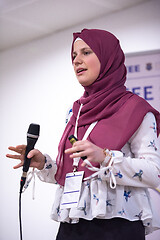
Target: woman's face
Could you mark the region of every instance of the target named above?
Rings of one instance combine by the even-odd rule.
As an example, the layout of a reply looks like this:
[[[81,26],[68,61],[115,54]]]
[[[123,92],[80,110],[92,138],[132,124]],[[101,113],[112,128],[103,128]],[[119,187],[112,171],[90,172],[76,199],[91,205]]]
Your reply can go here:
[[[74,42],[73,51],[73,65],[76,76],[80,84],[85,87],[90,85],[98,78],[100,71],[100,62],[97,56],[96,55],[88,45],[82,40],[76,40],[78,41]]]

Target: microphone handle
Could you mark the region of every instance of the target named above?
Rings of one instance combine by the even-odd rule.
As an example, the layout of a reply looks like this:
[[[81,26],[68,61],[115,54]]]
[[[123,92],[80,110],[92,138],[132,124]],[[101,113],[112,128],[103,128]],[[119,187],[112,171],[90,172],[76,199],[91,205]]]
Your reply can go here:
[[[28,153],[33,149],[34,149],[35,144],[37,140],[38,139],[32,139],[34,138],[27,137],[27,144],[25,154],[24,162],[23,167],[23,171],[20,182],[20,193],[22,193],[23,188],[25,184],[26,179],[28,170],[30,166],[31,159],[32,158],[28,159],[30,158],[27,158]]]
[[[33,149],[34,149],[35,144],[37,140],[38,139],[27,138],[27,144],[26,148],[24,161],[23,168],[23,172],[27,172],[29,168],[31,160],[32,159],[27,158],[28,153]]]

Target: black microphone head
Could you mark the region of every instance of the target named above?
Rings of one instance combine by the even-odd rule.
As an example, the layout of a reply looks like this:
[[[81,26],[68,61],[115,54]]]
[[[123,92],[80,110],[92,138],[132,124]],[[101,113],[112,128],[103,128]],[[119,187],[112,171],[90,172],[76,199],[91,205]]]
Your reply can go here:
[[[25,153],[25,155],[23,167],[23,172],[25,172],[25,174],[26,174],[30,166],[30,163],[31,159],[28,159],[27,156],[29,152],[33,149],[34,149],[34,147],[38,139],[40,130],[40,125],[36,124],[32,124],[34,123],[30,124],[28,129],[27,136],[27,143]]]
[[[33,124],[30,124],[28,129],[27,136],[27,137],[38,138],[39,137],[40,129],[40,125],[32,123]]]

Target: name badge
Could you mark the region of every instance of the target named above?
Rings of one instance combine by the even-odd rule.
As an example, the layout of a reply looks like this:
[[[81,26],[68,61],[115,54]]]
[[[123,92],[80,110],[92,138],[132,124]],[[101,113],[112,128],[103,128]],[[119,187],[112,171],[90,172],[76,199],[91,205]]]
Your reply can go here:
[[[77,207],[78,205],[81,189],[82,181],[84,173],[84,171],[80,171],[78,172],[70,173],[66,174],[65,184],[64,186],[64,190],[61,201],[60,209],[70,208]]]

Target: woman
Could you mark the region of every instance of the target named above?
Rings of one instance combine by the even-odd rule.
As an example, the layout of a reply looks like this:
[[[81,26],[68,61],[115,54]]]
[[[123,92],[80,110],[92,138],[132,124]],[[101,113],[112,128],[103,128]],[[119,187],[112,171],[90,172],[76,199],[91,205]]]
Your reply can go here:
[[[84,88],[84,93],[82,97],[73,104],[72,110],[73,114],[69,117],[67,125],[59,145],[59,152],[56,161],[52,161],[48,155],[44,155],[37,150],[32,150],[27,157],[32,158],[31,166],[38,169],[37,174],[42,181],[50,182],[59,184],[51,215],[52,219],[61,222],[57,238],[57,240],[66,239],[81,239],[85,240],[98,238],[111,240],[132,239],[140,240],[145,239],[145,235],[160,227],[156,221],[148,191],[148,188],[155,188],[159,185],[160,165],[160,143],[158,137],[160,130],[160,114],[143,99],[126,90],[124,85],[126,80],[126,69],[124,63],[124,54],[116,37],[110,33],[106,31],[95,29],[83,29],[82,31],[73,35],[72,54],[72,60],[75,73],[79,82]],[[24,157],[25,145],[20,145],[16,147],[10,147],[8,148],[20,154],[18,156],[9,154],[6,156],[22,160],[21,162],[13,168],[18,168],[22,166]],[[72,146],[68,138],[71,134],[79,139]]]

